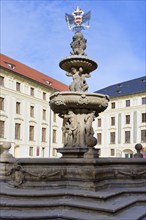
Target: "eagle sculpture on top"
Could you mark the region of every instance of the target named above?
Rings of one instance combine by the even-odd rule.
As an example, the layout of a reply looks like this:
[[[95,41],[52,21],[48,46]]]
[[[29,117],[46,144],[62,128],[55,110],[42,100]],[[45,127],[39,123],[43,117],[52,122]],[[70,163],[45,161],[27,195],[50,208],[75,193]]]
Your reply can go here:
[[[91,12],[90,11],[86,13],[78,7],[77,7],[75,11],[72,12],[72,14],[68,14],[66,13],[65,15],[66,21],[68,25],[69,30],[72,30],[76,32],[80,32],[80,31],[85,29],[85,27],[87,28],[91,27],[89,25],[89,21],[91,16]],[[88,21],[88,24],[86,25],[83,23],[87,23]]]

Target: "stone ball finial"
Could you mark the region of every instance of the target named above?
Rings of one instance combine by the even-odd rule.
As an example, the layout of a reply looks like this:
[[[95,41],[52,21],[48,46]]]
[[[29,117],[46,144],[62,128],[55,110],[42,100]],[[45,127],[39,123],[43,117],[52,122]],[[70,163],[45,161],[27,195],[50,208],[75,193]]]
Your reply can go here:
[[[3,142],[1,143],[0,144],[1,149],[2,148],[0,157],[0,161],[3,162],[10,161],[8,160],[14,158],[12,155],[12,153],[11,155],[9,151],[11,147],[11,142]]]
[[[134,154],[134,158],[143,158],[143,154],[139,151],[141,151],[143,147],[140,143],[137,143],[135,146],[135,148],[137,152],[138,153]]]
[[[135,145],[135,149],[138,151],[141,151],[143,147],[142,146],[140,143],[138,143]]]

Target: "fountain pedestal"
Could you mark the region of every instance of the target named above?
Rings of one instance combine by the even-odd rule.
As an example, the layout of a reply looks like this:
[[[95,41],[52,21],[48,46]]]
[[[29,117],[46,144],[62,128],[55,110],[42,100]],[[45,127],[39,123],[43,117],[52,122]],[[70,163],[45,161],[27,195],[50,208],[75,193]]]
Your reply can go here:
[[[63,118],[63,125],[62,129],[64,140],[64,147],[57,149],[58,152],[63,154],[63,157],[84,157],[84,153],[87,153],[89,147],[93,148],[96,145],[97,141],[94,136],[94,132],[92,127],[92,123],[95,118],[101,112],[107,108],[108,101],[108,97],[104,95],[100,94],[96,94],[81,92],[75,92],[69,91],[67,92],[62,92],[58,93],[58,92],[54,93],[50,98],[50,106],[52,110],[56,113],[58,113],[61,118]],[[95,150],[94,152],[95,158],[99,157],[98,156]],[[90,153],[91,155],[91,150]]]
[[[60,116],[63,120],[63,124],[62,129],[64,140],[64,147],[56,150],[60,153],[62,153],[63,157],[80,157],[91,158],[98,158],[98,151],[93,147],[97,144],[97,140],[94,136],[94,133],[92,123],[99,114],[107,108],[108,104],[108,97],[102,94],[88,93],[88,86],[85,78],[91,77],[90,73],[98,67],[97,63],[85,55],[84,50],[86,47],[85,45],[86,41],[81,33],[77,32],[74,36],[71,45],[73,52],[71,52],[72,55],[62,60],[59,65],[62,69],[66,71],[66,75],[73,78],[73,80],[69,87],[70,91],[64,92],[57,92],[50,96],[50,106],[52,110]]]

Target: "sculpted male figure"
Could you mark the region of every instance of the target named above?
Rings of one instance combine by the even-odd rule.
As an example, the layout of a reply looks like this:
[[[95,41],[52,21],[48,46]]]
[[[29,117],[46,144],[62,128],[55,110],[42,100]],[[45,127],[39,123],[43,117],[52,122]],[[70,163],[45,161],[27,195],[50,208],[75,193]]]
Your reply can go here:
[[[83,69],[82,67],[76,68],[78,67],[72,67],[71,70],[71,74],[67,74],[70,76],[72,75],[73,79],[73,81],[69,87],[70,91],[74,91],[83,92],[87,90],[88,88],[88,86],[86,82],[85,78],[87,74],[83,74]]]

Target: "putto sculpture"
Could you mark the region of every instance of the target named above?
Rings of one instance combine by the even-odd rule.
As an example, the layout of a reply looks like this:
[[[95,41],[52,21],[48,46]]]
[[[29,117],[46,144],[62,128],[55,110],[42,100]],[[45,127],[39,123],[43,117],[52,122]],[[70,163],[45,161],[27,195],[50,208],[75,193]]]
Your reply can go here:
[[[100,112],[104,111],[108,105],[108,97],[104,95],[95,93],[88,93],[88,86],[85,78],[91,77],[91,72],[97,68],[97,63],[93,60],[88,57],[85,52],[87,40],[86,40],[81,32],[87,26],[83,24],[90,21],[91,12],[85,13],[77,7],[77,9],[71,13],[73,15],[66,14],[66,20],[68,24],[70,30],[75,31],[72,41],[70,45],[72,50],[67,58],[63,59],[59,64],[62,69],[66,71],[66,76],[72,77],[72,81],[69,87],[70,91],[64,92],[57,92],[50,96],[50,106],[53,111],[58,114],[63,120],[63,125],[62,129],[64,140],[64,147],[56,150],[64,155],[62,157],[82,157],[91,158],[98,157],[96,150],[94,147],[97,143],[97,140],[94,136],[94,131],[92,125],[93,122]],[[69,26],[73,23],[73,27]]]

